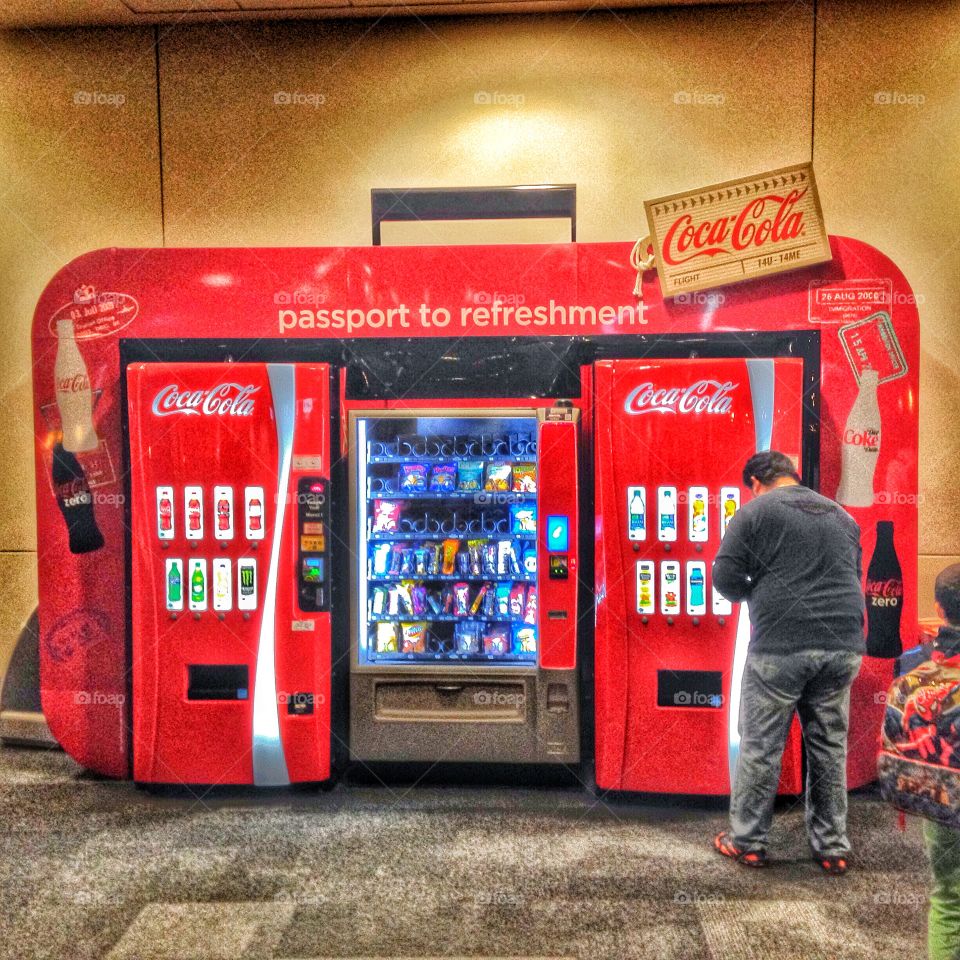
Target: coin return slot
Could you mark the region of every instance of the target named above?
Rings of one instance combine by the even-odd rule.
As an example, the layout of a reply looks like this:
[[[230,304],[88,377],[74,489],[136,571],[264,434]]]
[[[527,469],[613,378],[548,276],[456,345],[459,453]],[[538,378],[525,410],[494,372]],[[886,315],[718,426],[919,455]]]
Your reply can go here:
[[[559,611],[548,611],[547,615],[549,620],[564,620],[568,619],[568,612],[564,610]]]

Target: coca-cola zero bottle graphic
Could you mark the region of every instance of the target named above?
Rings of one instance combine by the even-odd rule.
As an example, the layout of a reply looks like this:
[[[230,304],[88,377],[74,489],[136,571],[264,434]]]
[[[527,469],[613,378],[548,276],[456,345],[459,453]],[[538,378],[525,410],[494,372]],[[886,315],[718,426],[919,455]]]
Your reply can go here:
[[[103,537],[97,525],[94,512],[92,495],[83,469],[78,459],[72,452],[65,450],[62,443],[58,443],[53,450],[52,478],[55,495],[67,526],[70,553],[81,554],[97,550],[105,544]]]
[[[878,521],[875,547],[868,569],[866,581],[867,643],[867,652],[870,656],[890,658],[899,656],[902,652],[900,630],[903,602],[903,578],[894,543],[894,526],[892,521]]]
[[[93,397],[87,369],[75,337],[73,321],[68,319],[57,321],[58,348],[54,369],[56,400],[60,413],[62,429],[62,445],[66,452],[83,452],[97,449],[99,442],[93,423]]]
[[[836,498],[843,505],[857,507],[868,507],[874,504],[874,476],[879,456],[881,437],[881,424],[877,393],[879,376],[877,370],[866,368],[861,373],[859,392],[847,419],[841,441],[841,476]]]

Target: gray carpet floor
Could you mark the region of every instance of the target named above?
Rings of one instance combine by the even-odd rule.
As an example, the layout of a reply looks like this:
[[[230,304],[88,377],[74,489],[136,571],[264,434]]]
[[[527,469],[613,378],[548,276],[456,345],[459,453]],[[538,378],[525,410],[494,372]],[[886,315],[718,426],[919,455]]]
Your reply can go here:
[[[585,960],[844,960],[924,956],[927,869],[917,822],[901,833],[890,810],[870,792],[852,796],[850,825],[859,867],[845,879],[827,878],[807,859],[801,808],[789,804],[777,816],[772,869],[754,873],[717,857],[708,841],[725,822],[721,810],[688,809],[676,804],[605,803],[577,790],[492,787],[339,786],[327,793],[160,798],[85,774],[59,752],[0,749],[0,957],[130,960],[305,960],[309,958],[581,958]]]

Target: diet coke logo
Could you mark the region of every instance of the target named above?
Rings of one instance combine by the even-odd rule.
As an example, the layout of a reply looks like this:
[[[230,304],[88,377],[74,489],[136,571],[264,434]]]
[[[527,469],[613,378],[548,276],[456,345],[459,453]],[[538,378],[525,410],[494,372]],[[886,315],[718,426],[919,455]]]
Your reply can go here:
[[[625,412],[634,416],[653,412],[666,413],[694,413],[725,414],[731,411],[732,399],[729,394],[739,385],[729,381],[721,382],[716,380],[704,379],[685,387],[655,388],[651,382],[643,383],[632,390],[627,397],[624,406]]]
[[[157,416],[168,416],[174,414],[244,416],[249,416],[253,413],[255,400],[251,397],[261,389],[252,385],[243,386],[236,383],[224,383],[209,389],[191,390],[179,390],[176,385],[170,384],[157,393],[152,404],[153,413]]]
[[[848,427],[843,434],[843,443],[851,446],[862,447],[868,450],[873,451],[878,450],[880,443],[880,431],[876,429],[855,430]]]
[[[801,190],[793,189],[787,195],[768,194],[750,199],[739,213],[695,223],[690,213],[683,214],[672,223],[664,235],[663,257],[667,264],[677,266],[700,257],[711,257],[721,254],[729,255],[746,249],[798,238],[804,233],[804,211],[794,209],[808,191],[806,187]]]

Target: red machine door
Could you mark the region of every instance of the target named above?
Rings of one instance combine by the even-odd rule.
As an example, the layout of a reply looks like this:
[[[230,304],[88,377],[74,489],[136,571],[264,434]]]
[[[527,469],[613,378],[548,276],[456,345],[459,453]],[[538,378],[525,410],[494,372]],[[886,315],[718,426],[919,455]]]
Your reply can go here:
[[[327,365],[259,364],[147,363],[127,369],[131,477],[132,695],[134,779],[140,782],[273,785],[327,779],[330,774],[330,653],[329,570],[330,384]]]
[[[779,449],[799,462],[802,432],[802,360],[779,359],[615,360],[595,364],[594,421],[596,496],[596,780],[605,789],[667,793],[721,795],[730,792],[730,769],[738,750],[739,679],[750,631],[745,608],[727,603],[711,586],[712,563],[727,523],[746,495],[740,477],[744,461],[758,449]],[[798,729],[795,725],[785,754],[781,792],[799,792],[801,771]]]

